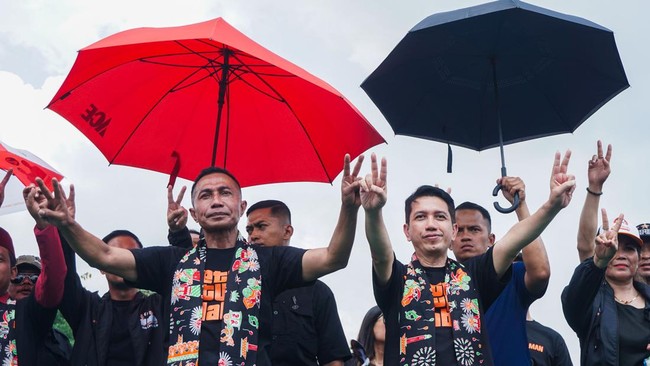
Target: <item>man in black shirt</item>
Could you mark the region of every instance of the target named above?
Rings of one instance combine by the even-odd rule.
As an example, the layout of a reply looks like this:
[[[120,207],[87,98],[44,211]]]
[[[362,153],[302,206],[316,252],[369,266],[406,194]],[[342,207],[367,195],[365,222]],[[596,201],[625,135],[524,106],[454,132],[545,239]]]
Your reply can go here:
[[[535,321],[528,312],[527,317],[526,328],[529,345],[529,349],[533,366],[573,366],[568,349],[563,338],[558,332]]]
[[[382,310],[386,324],[384,365],[492,365],[488,339],[481,327],[483,314],[499,294],[502,287],[499,281],[519,251],[538,236],[561,209],[569,204],[575,185],[574,177],[566,174],[570,153],[560,162],[560,154],[556,153],[551,179],[549,200],[534,214],[518,223],[486,253],[475,257],[462,264],[447,257],[448,250],[457,233],[453,199],[443,190],[430,186],[421,186],[405,202],[405,223],[403,229],[408,241],[412,242],[415,252],[410,263],[404,265],[396,259],[382,216],[382,209],[387,199],[386,178],[387,172],[385,158],[378,169],[376,157],[372,156],[372,172],[361,183],[361,199],[366,215],[366,235],[371,249],[373,268],[373,286],[377,303]]]
[[[319,280],[313,284],[283,291],[273,301],[273,342],[270,352],[271,360],[274,366],[300,365],[305,366],[314,365],[341,366],[351,356],[338,314],[335,298],[328,286]],[[246,227],[249,243],[268,247],[289,246],[293,230],[290,210],[283,202],[274,200],[259,201],[246,211],[248,221]]]
[[[161,294],[165,303],[164,326],[169,329],[168,365],[194,364],[201,360],[201,364],[270,365],[267,349],[271,341],[270,331],[271,303],[276,294],[290,287],[295,287],[346,266],[354,239],[358,209],[360,205],[358,172],[361,166],[361,156],[351,173],[350,157],[346,155],[341,189],[342,203],[339,218],[329,246],[325,248],[305,250],[290,247],[256,248],[247,244],[239,235],[237,224],[246,208],[246,202],[242,200],[240,185],[233,175],[224,169],[213,167],[203,170],[194,182],[191,192],[193,206],[189,213],[203,230],[204,237],[195,248],[159,247],[130,250],[108,246],[82,228],[75,220],[62,188],[53,179],[54,195],[39,180],[39,185],[47,199],[40,212],[42,218],[57,226],[72,248],[91,265],[130,281],[135,286],[152,290]]]

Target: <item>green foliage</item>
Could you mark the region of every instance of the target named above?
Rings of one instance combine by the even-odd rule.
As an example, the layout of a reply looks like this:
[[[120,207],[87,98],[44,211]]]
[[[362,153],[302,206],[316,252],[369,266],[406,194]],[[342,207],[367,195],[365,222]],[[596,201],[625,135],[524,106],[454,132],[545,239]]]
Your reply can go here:
[[[54,328],[62,332],[68,339],[72,347],[74,344],[74,338],[73,333],[71,328],[65,319],[62,315],[60,311],[57,311],[57,314],[54,322],[53,327]]]

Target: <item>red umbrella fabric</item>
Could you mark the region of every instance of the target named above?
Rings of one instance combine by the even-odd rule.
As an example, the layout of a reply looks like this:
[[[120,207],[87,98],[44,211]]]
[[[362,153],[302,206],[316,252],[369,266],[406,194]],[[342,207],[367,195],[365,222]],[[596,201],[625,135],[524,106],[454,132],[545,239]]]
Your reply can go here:
[[[73,124],[98,147],[110,163],[145,168],[193,180],[201,169],[211,165],[223,167],[233,172],[244,186],[293,181],[331,182],[341,170],[344,154],[349,153],[353,158],[369,148],[384,141],[375,129],[347,99],[331,86],[297,66],[267,50],[238,31],[221,18],[181,27],[132,29],[105,38],[81,50],[70,73],[48,106]]]
[[[7,171],[13,168],[13,175],[25,186],[35,182],[36,177],[43,179],[49,189],[52,189],[51,182],[52,178],[56,178],[60,181],[64,176],[58,172],[48,164],[37,156],[26,150],[18,149],[12,147],[0,141],[0,169]]]

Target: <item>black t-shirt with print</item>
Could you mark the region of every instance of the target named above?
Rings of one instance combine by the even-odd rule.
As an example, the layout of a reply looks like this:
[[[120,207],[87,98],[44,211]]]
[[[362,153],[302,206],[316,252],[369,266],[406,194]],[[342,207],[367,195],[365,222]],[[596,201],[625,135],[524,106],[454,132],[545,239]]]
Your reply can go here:
[[[452,325],[446,293],[446,286],[444,281],[445,271],[445,267],[435,268],[431,268],[423,267],[431,285],[430,291],[432,292],[435,310],[435,319],[436,361],[437,365],[456,365],[456,359],[454,354]]]
[[[271,340],[272,301],[276,295],[288,288],[298,287],[305,284],[302,278],[302,256],[306,250],[293,247],[256,247],[262,275],[262,291],[259,318],[260,323],[258,343],[257,366],[264,366],[271,365],[267,350],[270,346]],[[189,249],[184,247],[152,247],[131,250],[135,258],[138,279],[132,285],[139,288],[155,291],[162,295],[165,306],[162,317],[165,327],[169,328],[169,319],[172,283],[173,276],[180,260]],[[204,340],[201,336],[200,357],[213,359],[219,355],[219,346],[205,346]],[[217,257],[224,257],[228,261],[233,259],[234,254],[231,250],[228,254],[216,254]],[[215,341],[219,341],[221,322],[219,322],[218,328],[210,333],[218,335]],[[203,358],[200,358],[200,365],[214,364],[205,362]],[[215,253],[228,251],[215,249]],[[206,269],[210,269],[210,264],[206,263]],[[170,341],[167,334],[166,345]],[[216,262],[213,271],[218,269]],[[204,351],[211,354],[204,356]],[[215,260],[219,262],[221,258]]]
[[[378,284],[376,274],[373,269],[373,288],[376,301],[384,315],[386,327],[386,336],[384,360],[384,365],[400,365],[399,347],[401,334],[398,319],[398,315],[401,309],[401,302],[404,285],[404,278],[407,266],[395,259],[392,266],[391,276],[385,285]],[[485,312],[497,298],[507,283],[502,282],[498,277],[494,269],[491,247],[485,254],[474,257],[463,263],[465,270],[471,277],[479,295],[480,315],[482,319]],[[456,365],[455,355],[453,346],[438,345],[438,341],[436,338],[437,356],[437,360],[448,359],[449,355],[442,353],[450,353],[452,359],[451,363],[436,362],[441,365]],[[486,362],[483,366],[492,366],[492,356],[489,347],[484,352]],[[487,332],[483,331],[482,336],[488,345],[489,343]],[[503,278],[508,279],[507,273]],[[441,335],[443,343],[445,337]],[[439,336],[436,328],[436,337]]]
[[[118,301],[112,300],[112,317],[110,339],[106,361],[106,366],[129,366],[135,364],[135,353],[133,348],[133,344],[129,330],[129,323],[123,320],[128,319],[131,315],[129,308],[131,301]]]
[[[533,320],[531,321],[526,321],[526,330],[529,343],[529,350],[533,366],[573,366],[568,349],[564,340],[558,332]]]

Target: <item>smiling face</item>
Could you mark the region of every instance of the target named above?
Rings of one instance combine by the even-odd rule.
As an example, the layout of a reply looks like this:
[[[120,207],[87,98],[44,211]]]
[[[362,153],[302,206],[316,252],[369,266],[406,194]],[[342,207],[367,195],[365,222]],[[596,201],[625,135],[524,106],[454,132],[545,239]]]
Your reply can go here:
[[[193,207],[189,210],[192,216],[205,232],[213,232],[226,231],[236,229],[239,220],[245,210],[246,202],[241,200],[241,192],[239,187],[233,179],[227,175],[222,173],[212,173],[203,177],[196,183],[193,198]]]
[[[618,249],[616,253],[609,263],[606,270],[606,276],[608,280],[623,283],[631,282],[635,275],[639,264],[639,254],[637,244],[630,238],[624,235],[619,234],[618,238],[619,240]]]
[[[457,235],[452,244],[452,249],[457,260],[461,262],[482,254],[486,252],[489,247],[494,244],[495,239],[494,234],[490,233],[488,221],[482,215],[478,210],[468,209],[457,209],[455,214],[456,222],[458,229]]]
[[[404,232],[408,241],[412,242],[416,253],[419,259],[430,263],[439,262],[447,259],[447,251],[451,243],[456,236],[457,228],[452,222],[447,204],[443,199],[433,196],[420,196],[411,203],[411,210],[408,223],[404,224]]]

